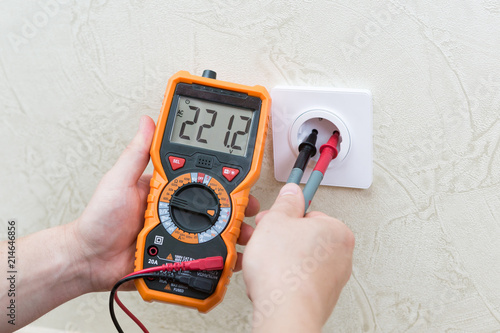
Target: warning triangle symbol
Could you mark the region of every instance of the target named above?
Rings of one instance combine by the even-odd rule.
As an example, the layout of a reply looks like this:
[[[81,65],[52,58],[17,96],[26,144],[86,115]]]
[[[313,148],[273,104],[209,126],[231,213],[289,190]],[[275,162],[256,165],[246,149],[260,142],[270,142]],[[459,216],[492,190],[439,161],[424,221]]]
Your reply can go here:
[[[168,290],[170,291],[171,289],[170,284],[167,284],[165,288],[163,289]]]
[[[173,260],[173,258],[171,254],[170,254],[165,258],[168,260]]]

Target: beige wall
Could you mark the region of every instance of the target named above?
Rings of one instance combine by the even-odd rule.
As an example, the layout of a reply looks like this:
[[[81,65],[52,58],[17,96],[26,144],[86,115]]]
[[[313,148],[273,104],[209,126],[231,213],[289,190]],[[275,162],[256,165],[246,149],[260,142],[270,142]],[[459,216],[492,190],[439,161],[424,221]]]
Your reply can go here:
[[[500,6],[498,1],[294,1],[260,0],[162,1],[153,3],[148,1],[8,1],[0,3],[0,171],[1,224],[9,217],[17,217],[21,235],[71,221],[80,215],[101,176],[112,164],[133,135],[142,113],[157,119],[167,78],[180,69],[200,74],[206,67],[217,71],[220,79],[248,84],[325,86],[371,89],[374,103],[374,182],[369,190],[320,188],[312,206],[345,221],[357,236],[353,275],[324,331],[353,332],[451,331],[488,332],[500,330],[500,150]],[[246,297],[241,274],[235,274],[224,302],[206,316],[175,306],[143,303],[136,293],[122,297],[153,332],[247,332],[252,305]],[[107,310],[107,294],[93,294],[78,298],[38,320],[33,331],[42,332],[38,327],[81,332],[113,331]],[[272,140],[268,141],[261,178],[252,192],[267,209],[282,185],[273,180]]]

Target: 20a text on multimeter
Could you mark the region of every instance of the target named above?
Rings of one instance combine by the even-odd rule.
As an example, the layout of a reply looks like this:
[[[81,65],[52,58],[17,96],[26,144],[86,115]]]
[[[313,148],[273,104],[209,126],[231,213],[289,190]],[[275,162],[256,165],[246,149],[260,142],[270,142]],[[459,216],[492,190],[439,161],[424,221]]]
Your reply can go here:
[[[247,86],[216,80],[214,72],[206,70],[200,78],[182,70],[170,78],[155,132],[150,152],[155,171],[151,180],[144,226],[137,239],[135,271],[164,264],[218,256],[224,258],[224,267],[222,271],[170,272],[162,277],[151,279],[139,279],[135,281],[136,287],[145,301],[157,300],[196,308],[202,312],[207,312],[222,300],[236,262],[235,244],[239,234],[250,189],[259,177],[268,125],[268,117],[271,99],[263,86]]]

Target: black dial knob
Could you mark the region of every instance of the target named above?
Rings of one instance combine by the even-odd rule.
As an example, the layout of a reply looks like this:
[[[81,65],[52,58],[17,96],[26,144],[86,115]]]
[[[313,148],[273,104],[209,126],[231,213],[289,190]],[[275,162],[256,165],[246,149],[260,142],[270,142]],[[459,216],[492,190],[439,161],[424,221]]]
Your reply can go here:
[[[210,228],[217,220],[219,213],[219,203],[217,197],[213,191],[205,185],[197,183],[191,183],[179,188],[172,196],[170,200],[171,214],[173,221],[178,227],[184,231],[192,233],[196,233],[204,231]]]

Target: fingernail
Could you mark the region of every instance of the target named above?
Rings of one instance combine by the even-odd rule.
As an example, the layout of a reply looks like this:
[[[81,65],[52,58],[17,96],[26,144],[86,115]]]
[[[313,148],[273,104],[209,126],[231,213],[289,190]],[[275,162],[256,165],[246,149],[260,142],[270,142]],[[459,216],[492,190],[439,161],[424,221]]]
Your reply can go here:
[[[296,195],[298,192],[299,187],[296,184],[290,183],[282,187],[282,188],[280,191],[279,196],[292,195]]]

